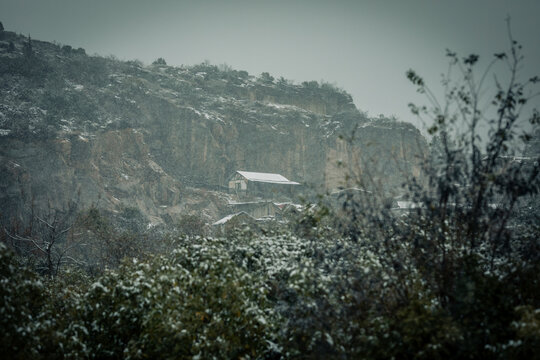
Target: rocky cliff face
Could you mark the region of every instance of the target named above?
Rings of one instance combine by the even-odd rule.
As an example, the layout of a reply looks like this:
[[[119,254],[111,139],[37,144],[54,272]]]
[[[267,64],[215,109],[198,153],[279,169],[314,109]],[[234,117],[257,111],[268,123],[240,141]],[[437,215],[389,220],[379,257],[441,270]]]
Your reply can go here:
[[[0,198],[4,215],[18,213],[32,201],[42,207],[49,202],[58,207],[77,196],[84,207],[93,204],[114,211],[126,206],[137,207],[153,222],[168,220],[187,212],[204,211],[210,219],[220,216],[228,196],[219,192],[235,170],[242,170],[280,173],[293,180],[311,185],[318,191],[330,190],[344,184],[345,175],[351,171],[360,176],[367,174],[386,189],[395,191],[406,174],[419,171],[419,163],[425,152],[425,140],[412,125],[385,119],[369,119],[354,106],[350,95],[331,86],[310,82],[296,85],[282,79],[276,81],[266,74],[256,78],[244,72],[203,64],[190,67],[172,67],[164,65],[144,66],[136,61],[124,62],[113,59],[85,55],[84,50],[26,39],[13,33],[2,32],[0,42]],[[346,141],[355,128],[354,137]]]

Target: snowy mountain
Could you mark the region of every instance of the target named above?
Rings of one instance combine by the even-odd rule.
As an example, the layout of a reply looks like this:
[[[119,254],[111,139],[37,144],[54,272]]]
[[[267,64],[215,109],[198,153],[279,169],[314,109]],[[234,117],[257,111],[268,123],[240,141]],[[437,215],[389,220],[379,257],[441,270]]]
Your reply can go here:
[[[30,39],[4,30],[0,36],[0,201],[3,205],[3,217],[19,214],[32,203],[41,208],[50,205],[59,209],[76,197],[83,207],[93,205],[113,211],[136,206],[153,223],[167,222],[181,214],[198,212],[215,221],[221,214],[229,196],[223,192],[228,178],[237,170],[277,173],[322,193],[345,185],[346,174],[353,174],[352,180],[368,175],[371,181],[393,194],[398,193],[403,178],[412,172],[419,173],[426,146],[425,140],[413,125],[386,118],[370,119],[355,107],[350,95],[334,86],[313,81],[295,84],[282,78],[277,80],[265,72],[258,77],[228,67],[204,64],[177,67],[165,65],[162,60],[146,67],[138,61],[127,61],[87,55],[83,49]]]

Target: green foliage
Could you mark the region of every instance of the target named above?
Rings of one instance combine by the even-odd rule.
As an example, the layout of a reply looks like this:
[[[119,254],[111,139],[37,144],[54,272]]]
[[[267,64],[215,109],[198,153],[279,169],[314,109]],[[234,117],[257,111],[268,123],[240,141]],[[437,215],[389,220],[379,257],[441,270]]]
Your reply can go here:
[[[314,90],[319,88],[319,83],[317,81],[313,80],[314,81],[306,81],[302,82],[302,86],[303,86],[308,89],[312,89]]]
[[[161,57],[157,59],[151,64],[155,65],[166,66],[167,64],[164,58]]]
[[[527,221],[519,215],[527,201],[537,201],[540,187],[538,155],[515,161],[518,140],[531,138],[526,134],[518,135],[523,110],[534,82],[529,81],[521,82],[517,73],[522,63],[521,46],[511,38],[509,52],[497,54],[484,72],[478,77],[478,56],[473,54],[460,60],[456,53],[449,52],[450,69],[443,81],[446,96],[441,100],[437,99],[422,78],[413,71],[407,71],[407,77],[428,100],[431,107],[411,105],[412,112],[421,117],[429,117],[432,124],[428,131],[433,135],[432,152],[424,167],[427,183],[425,187],[419,179],[409,184],[412,201],[418,204],[414,214],[407,219],[412,259],[436,300],[459,327],[462,338],[457,349],[461,357],[473,354],[478,357],[515,356],[522,351],[529,354],[535,346],[516,339],[516,334],[511,325],[516,320],[515,309],[530,306],[537,307],[538,282],[531,277],[537,266],[537,261],[524,254],[523,249],[537,243],[520,225]],[[495,111],[482,112],[481,94],[485,94],[484,81],[489,77],[493,65],[502,60],[507,63],[510,73],[507,85],[495,81],[491,103]],[[486,137],[481,139],[480,126],[490,127]],[[531,118],[532,132],[537,131],[534,110]],[[529,213],[530,217],[537,218],[537,214]],[[452,71],[457,71],[455,78]]]
[[[221,63],[223,64],[218,65],[218,68],[220,72],[228,73],[233,71],[233,68],[229,65],[225,63]]]
[[[0,242],[0,331],[2,335],[0,342],[0,352],[14,359],[36,358],[45,342],[42,335],[46,330],[47,324],[42,324],[43,318],[43,308],[46,300],[43,281],[35,274],[25,267],[19,264],[11,252],[4,244]]]
[[[519,306],[515,308],[515,311],[519,317],[519,320],[513,322],[512,325],[513,330],[517,332],[518,339],[514,344],[519,346],[507,346],[508,353],[517,358],[525,358],[527,357],[532,358],[538,354],[540,350],[540,312],[538,308],[535,308],[529,305],[530,306]]]
[[[116,225],[121,231],[135,234],[139,233],[143,233],[146,227],[147,222],[146,218],[138,208],[134,207],[124,207],[115,218]]]
[[[183,235],[192,236],[197,236],[195,235],[203,236],[207,234],[207,224],[201,216],[194,214],[190,215],[185,215],[181,216],[176,225],[178,230],[179,234]]]
[[[267,72],[262,72],[259,79],[262,83],[267,84],[271,84],[273,83],[275,79]]]
[[[283,77],[282,75],[277,81],[278,86],[284,87],[285,88],[291,85],[293,83]]]
[[[99,57],[79,56],[74,56],[66,65],[62,70],[64,76],[71,81],[78,83],[84,83],[97,86],[104,86],[108,83],[110,72],[111,60]]]
[[[81,246],[77,247],[76,256],[83,260],[85,270],[95,274],[100,273],[107,267],[115,268],[121,263],[124,258],[144,258],[148,252],[153,249],[147,240],[144,230],[146,222],[139,210],[135,208],[125,207],[117,217],[109,217],[96,208],[92,207],[81,213],[73,226],[81,232],[76,240]]]
[[[186,244],[167,258],[159,257],[144,263],[133,261],[124,262],[117,270],[108,272],[91,284],[82,296],[74,298],[75,303],[71,308],[69,327],[63,331],[74,340],[67,350],[77,357],[108,358],[124,357],[129,358],[191,358],[196,355],[205,358],[218,357],[237,358],[264,353],[270,321],[268,317],[264,283],[232,263],[225,253],[216,251],[210,240],[195,244]]]
[[[20,75],[28,79],[36,85],[42,85],[48,74],[51,69],[50,65],[44,57],[35,53],[30,36],[23,42],[22,53],[23,57],[10,57],[3,59],[0,63],[0,76],[9,75]],[[13,41],[10,41],[8,47],[8,52],[12,53],[17,52]]]
[[[134,60],[128,60],[126,63],[131,66],[138,68],[142,68],[144,65],[141,60],[136,59]]]
[[[26,58],[30,58],[34,56],[34,53],[30,36],[29,34],[27,41],[23,43],[23,54]]]
[[[239,71],[237,71],[237,73],[240,78],[245,80],[249,78],[249,73],[247,71],[241,70]]]
[[[73,49],[70,45],[65,45],[61,47],[62,53],[69,56],[74,55],[86,55],[86,53],[84,49],[82,48]]]
[[[80,48],[75,49],[74,52],[75,54],[80,55],[84,55],[82,56],[86,55],[86,52],[84,48],[78,47]]]
[[[323,81],[321,81],[320,88],[325,91],[329,92],[333,92],[344,93],[344,90],[339,88],[335,83],[331,83]]]
[[[92,280],[79,271],[68,269],[46,287],[33,287],[31,296],[20,290],[36,276],[26,272],[17,277],[10,273],[14,289],[8,290],[40,301],[32,318],[40,318],[48,324],[27,350],[43,349],[70,358],[141,358],[242,357],[325,358],[346,357],[371,359],[400,358],[461,358],[474,354],[485,357],[532,356],[538,344],[537,314],[539,291],[536,267],[507,265],[513,268],[510,276],[486,274],[473,262],[460,272],[453,295],[455,300],[450,307],[438,301],[437,285],[427,281],[425,270],[418,269],[408,253],[416,248],[403,242],[390,259],[381,256],[379,244],[361,239],[355,241],[322,235],[308,239],[286,233],[263,235],[242,234],[226,239],[194,238],[176,239],[176,249],[167,255],[138,260],[126,258],[118,268],[104,271],[102,275]],[[94,229],[107,228],[101,218],[97,217]],[[314,219],[313,226],[318,228],[320,222]]]

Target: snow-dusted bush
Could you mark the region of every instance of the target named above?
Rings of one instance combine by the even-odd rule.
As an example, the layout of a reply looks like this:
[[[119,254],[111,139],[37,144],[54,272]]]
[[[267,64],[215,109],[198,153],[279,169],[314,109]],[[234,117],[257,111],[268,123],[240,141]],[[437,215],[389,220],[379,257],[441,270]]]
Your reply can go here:
[[[168,257],[157,257],[147,262],[127,261],[116,270],[107,272],[93,283],[82,297],[78,298],[70,327],[76,332],[84,346],[79,348],[81,357],[101,358],[122,356],[128,358],[202,358],[223,357],[227,358],[254,357],[264,353],[271,342],[272,330],[272,312],[266,299],[267,287],[256,274],[251,274],[235,264],[211,239],[201,239],[192,243],[185,243]]]
[[[52,321],[44,315],[44,307],[46,303],[45,290],[45,284],[37,275],[18,263],[13,254],[4,244],[0,242],[0,331],[1,335],[0,342],[0,353],[11,358],[35,358],[44,348],[47,341],[46,336]]]

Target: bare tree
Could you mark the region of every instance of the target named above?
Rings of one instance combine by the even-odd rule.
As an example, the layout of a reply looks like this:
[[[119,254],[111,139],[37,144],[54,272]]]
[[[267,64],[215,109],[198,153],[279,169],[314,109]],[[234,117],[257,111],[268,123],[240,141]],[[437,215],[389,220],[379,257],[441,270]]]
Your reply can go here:
[[[70,255],[70,251],[80,244],[73,241],[73,219],[78,206],[78,201],[71,202],[62,209],[54,209],[50,203],[47,210],[42,212],[36,210],[33,200],[27,215],[28,221],[26,225],[22,225],[22,222],[13,220],[9,227],[4,226],[3,231],[8,244],[19,254],[35,263],[36,269],[50,277],[55,276],[63,264],[70,262],[78,263],[78,261]],[[68,236],[71,235],[71,242]]]

